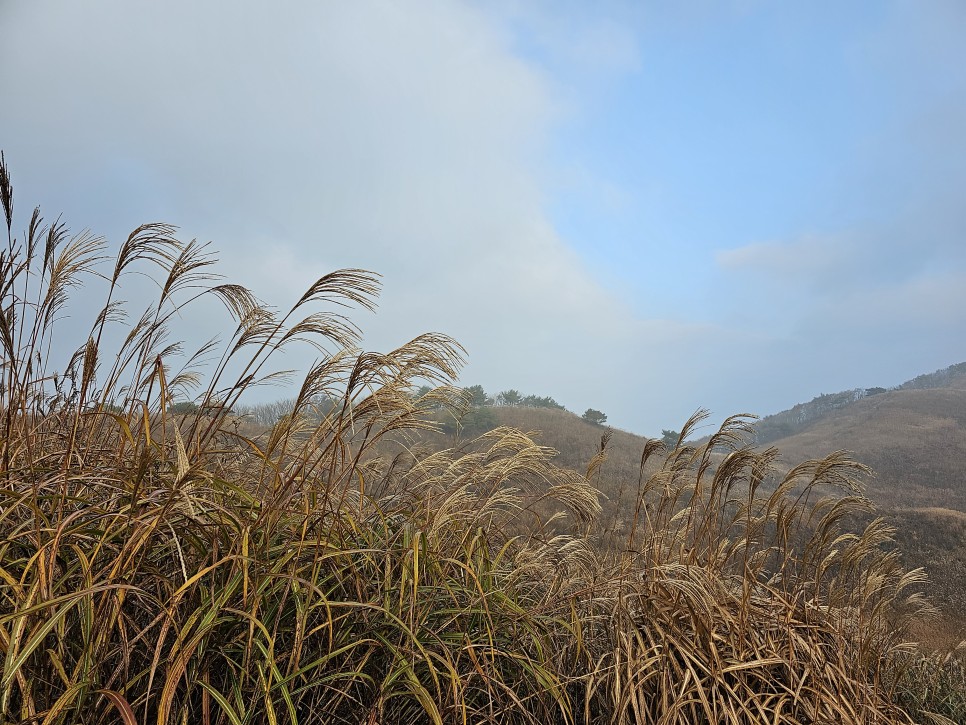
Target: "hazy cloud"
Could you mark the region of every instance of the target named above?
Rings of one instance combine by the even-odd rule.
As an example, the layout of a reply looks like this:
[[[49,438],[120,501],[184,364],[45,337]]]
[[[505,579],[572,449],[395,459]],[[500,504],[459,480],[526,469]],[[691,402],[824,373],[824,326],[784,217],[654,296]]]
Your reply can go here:
[[[776,242],[754,243],[741,247],[717,253],[717,262],[727,270],[739,271],[746,270],[758,272],[770,277],[779,278],[784,282],[801,281],[815,283],[830,276],[838,276],[838,271],[853,261],[854,254],[847,239],[835,236],[809,235],[786,243]]]

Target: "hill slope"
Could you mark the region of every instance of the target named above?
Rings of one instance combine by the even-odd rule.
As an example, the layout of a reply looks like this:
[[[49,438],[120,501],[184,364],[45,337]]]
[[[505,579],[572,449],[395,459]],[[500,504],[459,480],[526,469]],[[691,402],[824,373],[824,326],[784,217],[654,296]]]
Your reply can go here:
[[[850,408],[855,403],[890,392],[885,387],[857,388],[856,389],[821,395],[808,402],[798,404],[789,409],[765,417],[757,424],[758,440],[762,443],[767,443],[796,434],[841,410]],[[891,389],[892,391],[929,390],[966,390],[966,361],[928,374],[924,374]]]
[[[828,413],[795,434],[770,441],[790,461],[821,456],[842,449],[852,451],[857,459],[872,467],[877,474],[869,486],[868,495],[880,506],[892,508],[915,508],[936,507],[966,512],[966,389],[943,388],[939,389],[899,389],[864,398]]]
[[[966,638],[966,363],[913,379],[891,390],[872,388],[824,396],[761,420],[758,444],[777,447],[788,466],[844,449],[874,470],[866,492],[881,513],[897,528],[897,542],[907,566],[926,568],[931,580],[930,593],[946,615],[944,632],[932,633],[940,643]],[[606,429],[591,425],[568,411],[518,407],[487,407],[488,426],[505,425],[539,433],[538,441],[559,451],[558,464],[582,472],[597,451]],[[605,522],[626,517],[638,476],[639,462],[646,438],[614,430],[607,446],[608,457],[596,483],[605,495]],[[791,435],[774,435],[783,423]]]
[[[938,642],[949,643],[966,637],[966,363],[930,374],[920,376],[892,390],[854,391],[819,398],[762,420],[758,438],[777,448],[788,465],[804,459],[823,456],[835,450],[850,450],[856,459],[870,466],[876,474],[869,481],[866,493],[886,519],[896,527],[898,544],[907,566],[923,567],[930,576],[930,593],[946,615],[944,632],[934,632]],[[782,437],[774,433],[784,427],[794,431]]]

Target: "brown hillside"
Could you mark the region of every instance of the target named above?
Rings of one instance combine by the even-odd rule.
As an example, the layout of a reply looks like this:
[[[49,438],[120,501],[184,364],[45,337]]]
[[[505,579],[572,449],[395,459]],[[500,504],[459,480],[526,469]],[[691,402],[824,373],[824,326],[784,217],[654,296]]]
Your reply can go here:
[[[901,389],[867,397],[830,412],[794,435],[768,443],[778,448],[787,464],[845,449],[872,468],[876,475],[869,480],[866,494],[895,529],[897,542],[906,566],[923,568],[930,578],[928,592],[943,613],[943,619],[919,633],[926,642],[939,646],[952,645],[966,637],[966,384],[966,377],[956,375],[944,388],[915,388],[908,384]]]
[[[434,451],[460,443],[471,445],[473,440],[483,432],[501,426],[511,427],[531,434],[538,444],[554,449],[557,453],[554,460],[557,465],[586,474],[589,465],[599,451],[603,436],[607,435],[606,458],[593,477],[594,486],[604,495],[601,501],[604,510],[603,523],[607,528],[616,520],[625,518],[628,510],[633,511],[634,503],[630,500],[639,478],[641,457],[646,442],[645,438],[623,431],[588,423],[575,414],[563,409],[537,408],[518,406],[492,406],[477,410],[465,419],[470,424],[456,437],[450,415],[442,412],[439,417],[447,431],[440,433],[420,433],[421,444]]]
[[[925,568],[930,578],[928,592],[943,613],[942,619],[917,633],[928,643],[944,647],[966,638],[966,386],[960,385],[966,378],[958,375],[950,388],[906,388],[873,395],[830,412],[795,435],[772,442],[788,466],[844,449],[852,451],[855,459],[872,467],[876,474],[868,480],[867,495],[897,531],[897,542],[906,566]],[[537,441],[558,450],[558,464],[583,472],[598,449],[604,428],[590,425],[569,411],[518,407],[492,407],[492,422],[538,433]],[[610,528],[627,518],[635,490],[645,438],[615,429],[608,443],[606,460],[594,483],[604,495],[604,526]]]
[[[604,468],[613,476],[621,477],[633,475],[636,479],[640,457],[647,439],[627,432],[594,425],[586,422],[576,415],[564,410],[516,407],[493,408],[501,424],[527,431],[539,431],[538,441],[557,450],[560,465],[578,470],[584,470],[599,448],[602,435],[610,429],[611,435],[607,448],[608,458]]]
[[[868,494],[880,507],[902,509],[937,508],[966,512],[966,388],[952,388],[896,390],[865,398],[828,414],[799,433],[771,442],[788,462],[820,456],[842,449],[852,451],[857,459],[872,467],[877,475],[869,483]]]
[[[637,478],[641,454],[647,439],[628,432],[588,423],[572,412],[563,409],[541,408],[518,406],[491,406],[473,410],[463,421],[469,421],[458,437],[454,434],[453,417],[447,413],[439,413],[438,418],[443,424],[445,431],[441,433],[423,433],[420,437],[432,450],[453,445],[459,441],[469,441],[486,431],[501,426],[507,426],[532,434],[538,444],[555,449],[558,453],[554,461],[560,466],[583,472],[598,451],[603,435],[608,434],[606,469],[609,478],[632,476]]]
[[[943,613],[941,619],[925,626],[916,636],[937,647],[952,646],[966,638],[966,421],[966,377],[956,376],[951,387],[904,388],[872,395],[827,412],[795,434],[763,445],[774,446],[782,453],[778,469],[844,449],[852,452],[855,459],[873,468],[875,475],[867,479],[867,494],[881,514],[896,528],[896,541],[906,567],[926,569],[930,579],[927,592]],[[450,415],[440,414],[448,433],[422,433],[421,444],[435,450],[473,439],[485,430],[502,425],[534,433],[537,442],[557,450],[556,464],[584,473],[600,446],[601,436],[610,430],[606,460],[592,480],[602,495],[604,533],[621,531],[633,512],[641,457],[647,439],[627,432],[591,425],[567,410],[493,405],[467,418],[472,423],[457,438]],[[920,382],[934,383],[933,376],[921,376]]]

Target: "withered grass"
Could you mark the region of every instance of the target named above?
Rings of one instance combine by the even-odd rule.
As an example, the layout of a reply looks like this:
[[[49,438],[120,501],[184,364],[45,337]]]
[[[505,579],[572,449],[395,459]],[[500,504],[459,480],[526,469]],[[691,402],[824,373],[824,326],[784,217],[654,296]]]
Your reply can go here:
[[[603,532],[595,474],[607,455],[605,438],[584,476],[554,464],[554,452],[515,429],[498,428],[468,447],[425,454],[405,445],[407,432],[435,426],[431,408],[466,405],[454,382],[464,353],[451,338],[428,333],[389,353],[360,352],[349,308],[374,308],[378,278],[362,270],[340,270],[318,280],[287,312],[275,312],[242,287],[212,277],[213,257],[203,245],[179,242],[167,224],[137,228],[109,260],[104,242],[33,214],[24,232],[13,232],[13,189],[4,163],[0,185],[9,243],[0,256],[0,660],[0,722],[9,723],[582,723],[910,723],[893,695],[907,653],[906,626],[929,609],[915,592],[922,575],[906,571],[880,546],[891,534],[878,519],[857,536],[842,529],[842,518],[869,507],[855,483],[864,469],[842,454],[800,464],[765,494],[760,486],[774,471],[775,452],[747,446],[748,418],[732,417],[704,447],[688,446],[688,426],[673,451],[647,442],[624,527]],[[231,412],[249,390],[278,378],[271,360],[298,340],[316,345],[320,360],[306,373],[290,412],[264,435],[246,435]],[[96,274],[106,286],[106,299],[77,352],[61,362],[54,343],[74,291]],[[231,320],[229,338],[184,356],[174,328],[202,298],[219,298]],[[128,323],[122,285],[135,273],[158,280],[158,298]],[[189,395],[200,407],[190,415],[173,416],[170,403]],[[428,380],[435,391],[414,401],[411,392]],[[83,329],[79,309],[70,308],[72,330]],[[384,454],[390,439],[399,454]]]

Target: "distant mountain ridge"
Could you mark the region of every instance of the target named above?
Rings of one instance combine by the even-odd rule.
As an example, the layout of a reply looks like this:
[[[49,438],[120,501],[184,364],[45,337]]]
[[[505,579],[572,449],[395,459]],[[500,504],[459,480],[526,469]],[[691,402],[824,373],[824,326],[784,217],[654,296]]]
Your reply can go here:
[[[829,416],[833,413],[868,397],[898,390],[924,390],[944,388],[961,389],[966,390],[966,361],[930,373],[921,375],[892,388],[873,387],[869,388],[858,388],[819,396],[808,402],[798,404],[789,409],[762,418],[756,425],[757,441],[762,444],[770,443],[800,433],[810,425]]]

